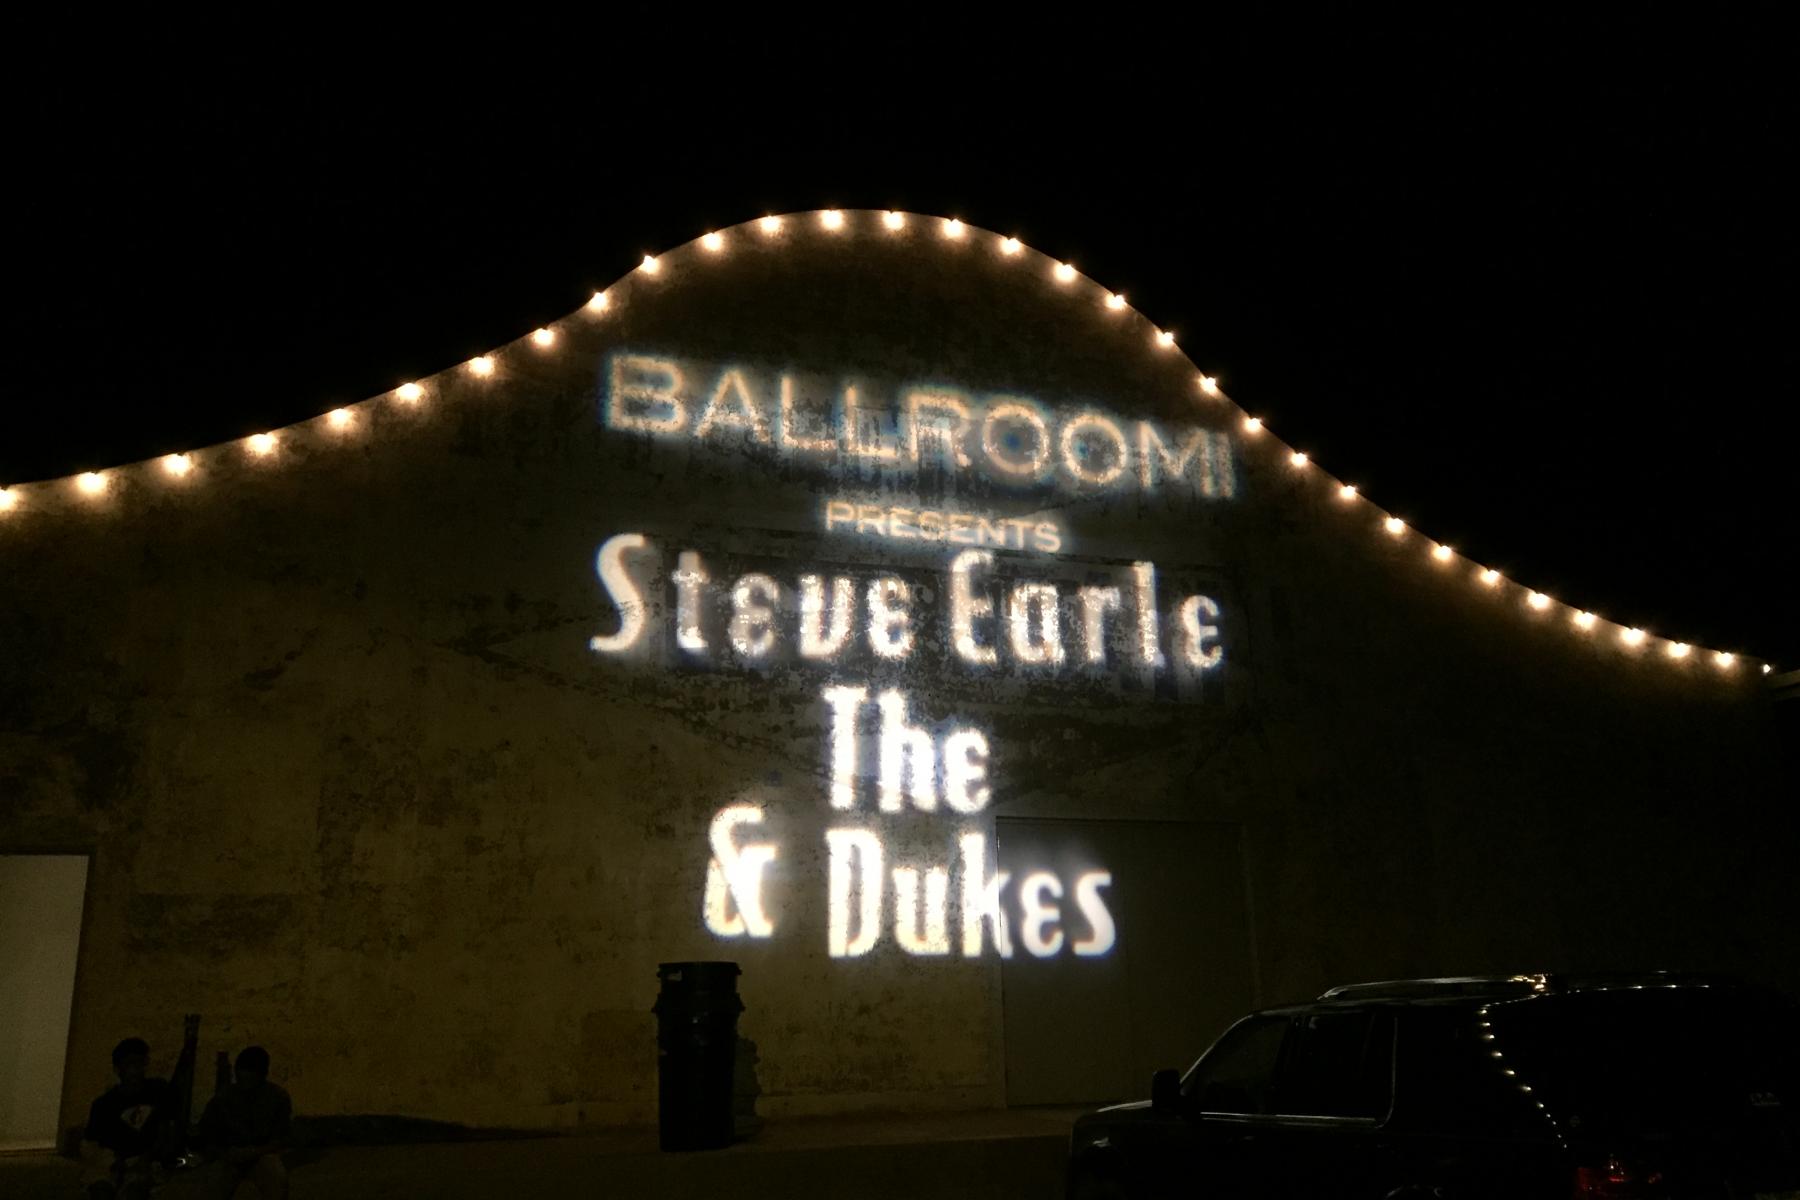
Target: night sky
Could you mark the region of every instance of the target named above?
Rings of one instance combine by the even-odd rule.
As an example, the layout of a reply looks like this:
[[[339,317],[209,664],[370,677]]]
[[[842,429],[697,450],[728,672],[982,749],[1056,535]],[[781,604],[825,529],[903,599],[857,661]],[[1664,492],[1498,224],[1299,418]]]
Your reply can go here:
[[[1145,21],[1115,28],[966,28],[961,18],[900,9],[865,29],[851,13],[794,28],[737,17],[711,27],[646,17],[581,26],[523,15],[376,46],[363,31],[168,26],[114,32],[102,48],[87,28],[15,40],[8,93],[10,354],[0,436],[0,483],[23,482],[205,445],[302,419],[445,367],[566,313],[652,252],[769,211],[890,207],[948,215],[1018,236],[1127,296],[1279,435],[1422,531],[1563,601],[1671,637],[1800,665],[1791,586],[1796,503],[1796,163],[1793,43],[1770,9],[1740,8],[1696,26],[1635,15],[1481,26],[1292,21],[1250,33]]]

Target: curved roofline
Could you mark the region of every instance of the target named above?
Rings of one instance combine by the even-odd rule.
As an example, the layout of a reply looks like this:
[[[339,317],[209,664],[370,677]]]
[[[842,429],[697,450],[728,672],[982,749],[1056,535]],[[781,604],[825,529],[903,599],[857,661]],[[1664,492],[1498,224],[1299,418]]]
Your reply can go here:
[[[1699,647],[1610,622],[1508,578],[1497,569],[1460,556],[1452,546],[1426,538],[1403,519],[1376,506],[1355,485],[1328,474],[1305,453],[1277,439],[1259,418],[1236,404],[1213,377],[1201,371],[1179,345],[1173,331],[1162,329],[1130,305],[1124,294],[1107,289],[1068,263],[1037,251],[1018,238],[964,222],[960,218],[892,210],[822,209],[766,215],[706,233],[658,254],[645,254],[638,266],[597,292],[583,305],[560,318],[468,360],[312,418],[239,439],[78,474],[0,486],[0,523],[17,518],[32,496],[60,486],[97,497],[108,491],[110,473],[162,467],[171,477],[186,478],[195,468],[195,458],[240,448],[250,455],[271,455],[287,433],[320,423],[344,432],[358,425],[358,414],[382,403],[419,404],[430,394],[432,382],[459,370],[490,378],[497,369],[496,356],[526,349],[549,351],[561,340],[560,329],[575,321],[603,319],[611,306],[610,291],[641,273],[658,275],[672,256],[702,260],[728,252],[730,240],[741,236],[770,241],[808,230],[823,238],[904,235],[920,227],[945,242],[990,242],[996,253],[1035,266],[1046,286],[1089,290],[1099,310],[1133,317],[1146,327],[1146,352],[1179,355],[1194,372],[1196,393],[1203,401],[1229,407],[1245,440],[1265,443],[1285,454],[1290,470],[1314,475],[1336,492],[1339,503],[1368,510],[1371,530],[1396,540],[1416,539],[1437,567],[1467,572],[1474,587],[1518,590],[1520,606],[1536,618],[1563,617],[1567,626],[1583,636],[1611,636],[1625,652],[1643,654],[1658,646],[1673,666],[1705,659],[1721,674],[1732,674],[1743,659],[1733,652]],[[1772,663],[1759,661],[1762,675],[1772,674]]]

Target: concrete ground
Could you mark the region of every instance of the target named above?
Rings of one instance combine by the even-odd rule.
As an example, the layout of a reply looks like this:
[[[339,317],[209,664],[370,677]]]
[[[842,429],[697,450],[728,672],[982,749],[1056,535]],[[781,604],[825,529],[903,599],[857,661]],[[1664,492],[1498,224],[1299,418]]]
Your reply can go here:
[[[674,1154],[658,1152],[654,1130],[626,1130],[533,1139],[327,1149],[291,1173],[293,1200],[414,1197],[450,1200],[574,1196],[656,1196],[660,1199],[757,1200],[764,1197],[873,1200],[927,1197],[945,1200],[1059,1200],[1067,1138],[1076,1110],[1025,1109],[922,1115],[796,1119],[768,1122],[754,1138],[720,1151]],[[0,1196],[8,1200],[67,1200],[78,1195],[77,1165],[48,1155],[0,1155]],[[180,1190],[172,1186],[162,1194],[172,1200]]]

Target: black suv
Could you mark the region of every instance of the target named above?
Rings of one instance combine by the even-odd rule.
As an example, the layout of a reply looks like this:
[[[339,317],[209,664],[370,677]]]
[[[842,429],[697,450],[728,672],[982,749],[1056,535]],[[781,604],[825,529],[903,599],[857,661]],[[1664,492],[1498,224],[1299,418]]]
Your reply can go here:
[[[1161,1196],[1416,1200],[1432,1197],[1507,1200],[1661,1197],[1800,1200],[1800,1009],[1780,995],[1722,980],[1668,975],[1595,977],[1529,976],[1404,981],[1333,988],[1315,1002],[1254,1013],[1233,1024],[1182,1078],[1173,1070],[1155,1073],[1151,1100],[1102,1109],[1079,1118],[1072,1136],[1068,1191],[1071,1200]]]

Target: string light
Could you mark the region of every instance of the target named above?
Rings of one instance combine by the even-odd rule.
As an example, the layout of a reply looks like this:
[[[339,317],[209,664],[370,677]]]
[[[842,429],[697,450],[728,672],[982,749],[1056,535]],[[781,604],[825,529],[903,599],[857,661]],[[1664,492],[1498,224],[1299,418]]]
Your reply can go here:
[[[95,497],[107,491],[110,481],[106,471],[88,471],[77,476],[73,482],[82,493]],[[273,454],[279,446],[279,435],[272,431],[247,436],[243,441],[248,452],[262,458]],[[175,478],[186,477],[195,467],[190,454],[169,454],[159,460],[164,471]],[[846,216],[842,210],[829,209],[818,212],[821,227],[834,232],[845,228]],[[498,367],[493,356],[482,354],[465,363],[479,377],[491,377]],[[407,381],[393,390],[398,399],[414,404],[425,396],[424,385]],[[343,431],[356,421],[350,408],[336,408],[325,415],[329,425]],[[960,218],[943,218],[941,227],[944,238],[957,241],[965,236],[968,228]],[[1059,285],[1074,281],[1078,273],[1072,264],[1060,261],[1053,263],[1050,275]],[[549,349],[559,341],[553,328],[534,329],[529,338],[538,348]],[[772,237],[784,228],[784,217],[769,213],[756,222],[763,233]],[[606,290],[596,290],[584,306],[595,314],[609,310],[611,298]],[[724,248],[725,234],[717,230],[705,232],[699,240],[705,250],[716,253]],[[1201,392],[1210,397],[1224,398],[1215,377],[1203,374],[1196,378]],[[882,214],[883,223],[890,231],[905,228],[908,214],[890,209]],[[21,502],[17,489],[0,488],[0,512],[11,511]],[[1019,238],[1011,236],[998,239],[999,250],[1009,256],[1021,253],[1025,247]],[[1624,645],[1640,646],[1648,635],[1641,629],[1625,628],[1619,635]],[[1694,648],[1686,642],[1667,642],[1665,648],[1669,658],[1687,658]],[[1103,306],[1115,312],[1128,307],[1124,293],[1106,292]],[[1573,624],[1584,630],[1593,629],[1598,619],[1591,612],[1582,611],[1572,614]],[[662,270],[659,257],[646,253],[637,269],[653,276]],[[1723,671],[1735,665],[1737,656],[1725,650],[1712,653],[1713,663]],[[1503,580],[1497,569],[1480,568],[1476,575],[1484,585],[1495,587]],[[1532,608],[1542,610],[1553,604],[1549,596],[1532,590],[1526,600]],[[1243,431],[1254,436],[1264,428],[1261,418],[1245,414],[1243,418]],[[1388,533],[1398,537],[1407,530],[1404,521],[1390,515],[1383,523]],[[1454,558],[1453,547],[1435,543],[1430,554],[1441,563]],[[1173,331],[1155,330],[1155,343],[1164,349],[1176,346]],[[1310,465],[1308,454],[1292,450],[1288,460],[1296,471]],[[1354,484],[1341,484],[1338,489],[1339,500],[1347,502],[1359,497]],[[1761,674],[1773,673],[1773,664],[1760,663]]]
[[[1772,664],[1766,663],[1761,665],[1761,673],[1765,675],[1770,674],[1773,669]]]

